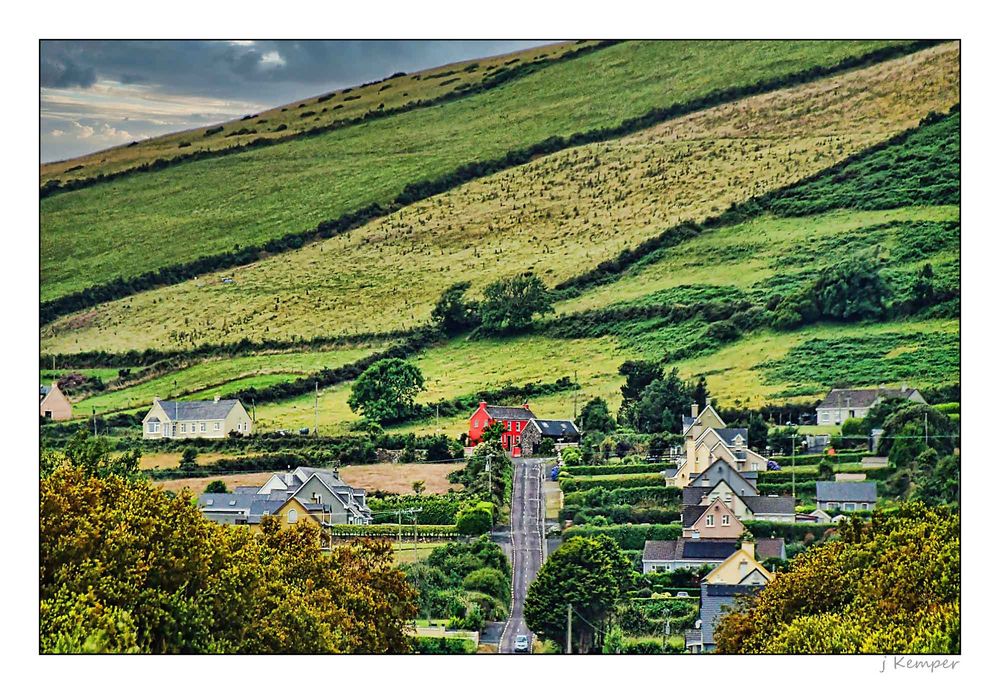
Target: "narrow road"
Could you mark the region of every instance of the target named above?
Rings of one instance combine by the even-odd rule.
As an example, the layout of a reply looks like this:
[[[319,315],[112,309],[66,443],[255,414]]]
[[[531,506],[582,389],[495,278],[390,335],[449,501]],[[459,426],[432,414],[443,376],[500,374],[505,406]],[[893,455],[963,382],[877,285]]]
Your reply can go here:
[[[499,653],[513,653],[516,636],[520,634],[528,635],[533,644],[534,638],[523,620],[524,603],[528,587],[535,577],[543,561],[544,515],[544,504],[542,488],[543,463],[541,459],[514,459],[514,474],[511,505],[511,529],[513,586],[511,612],[501,637]]]

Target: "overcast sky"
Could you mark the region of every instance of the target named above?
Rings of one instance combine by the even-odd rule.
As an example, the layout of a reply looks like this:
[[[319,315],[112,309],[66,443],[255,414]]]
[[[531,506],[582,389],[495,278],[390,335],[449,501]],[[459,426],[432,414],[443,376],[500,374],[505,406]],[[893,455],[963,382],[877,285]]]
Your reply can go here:
[[[542,41],[357,41],[43,41],[40,50],[41,153],[43,162],[64,159],[138,139],[213,123],[328,91],[385,77],[397,71],[409,72],[466,59],[495,55],[546,43]]]

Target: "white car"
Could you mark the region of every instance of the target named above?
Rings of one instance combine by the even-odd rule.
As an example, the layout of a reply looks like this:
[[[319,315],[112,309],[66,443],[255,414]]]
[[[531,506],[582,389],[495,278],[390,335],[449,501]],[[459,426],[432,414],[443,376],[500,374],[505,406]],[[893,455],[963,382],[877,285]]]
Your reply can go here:
[[[529,636],[522,634],[518,634],[515,639],[514,648],[514,653],[529,652],[530,648]]]

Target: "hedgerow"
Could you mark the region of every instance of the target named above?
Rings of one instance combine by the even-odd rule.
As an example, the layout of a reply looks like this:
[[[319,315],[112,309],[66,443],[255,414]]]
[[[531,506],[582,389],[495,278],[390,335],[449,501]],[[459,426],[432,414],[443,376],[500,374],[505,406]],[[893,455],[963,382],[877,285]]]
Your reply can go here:
[[[671,524],[643,525],[636,524],[601,526],[572,526],[563,531],[563,539],[578,536],[591,537],[597,535],[605,535],[614,539],[621,549],[642,550],[646,540],[675,540],[681,536],[682,528],[680,522]]]
[[[663,477],[658,474],[642,474],[628,477],[614,476],[602,476],[586,478],[564,478],[559,481],[560,487],[564,493],[583,491],[596,488],[617,489],[640,487],[646,487],[660,483],[665,485]]]

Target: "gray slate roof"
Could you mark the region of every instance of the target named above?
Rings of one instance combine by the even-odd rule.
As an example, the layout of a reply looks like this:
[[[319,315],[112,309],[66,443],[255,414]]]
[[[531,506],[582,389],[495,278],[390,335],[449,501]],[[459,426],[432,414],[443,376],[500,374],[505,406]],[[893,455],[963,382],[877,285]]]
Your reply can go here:
[[[42,398],[50,392],[50,387],[42,385],[40,387],[40,398]]]
[[[720,481],[725,481],[738,495],[743,489],[747,495],[758,495],[755,480],[750,480],[746,474],[740,472],[727,462],[723,460],[717,460],[690,481],[689,486],[698,487],[708,490],[715,487]]]
[[[874,503],[877,499],[877,488],[875,482],[844,482],[816,481],[816,502],[824,501],[839,502],[863,502]]]
[[[543,436],[562,437],[570,436],[575,437],[579,437],[579,431],[572,420],[545,420],[535,419],[534,422],[537,425]]]
[[[753,514],[785,514],[794,515],[795,511],[795,499],[791,496],[748,496],[741,498]]]
[[[171,421],[194,420],[217,420],[224,419],[239,401],[234,399],[214,401],[160,401],[161,406]]]
[[[517,407],[497,406],[487,405],[486,411],[492,418],[500,420],[525,420],[536,419],[535,415],[526,407]]]
[[[918,391],[914,388],[869,388],[867,389],[832,389],[818,406],[818,408],[840,408],[847,407],[849,402],[851,407],[871,407],[877,399],[908,398]]]
[[[744,446],[748,445],[748,429],[744,428],[717,428],[713,429],[728,446],[734,445],[733,442],[737,435],[741,437]]]
[[[703,584],[700,617],[702,624],[702,641],[706,647],[715,644],[714,633],[716,623],[724,607],[733,605],[737,595],[751,594],[760,588],[760,586],[748,585]]]
[[[771,558],[776,558],[785,559],[786,555],[784,538],[757,538],[755,550],[758,559]]]
[[[202,493],[198,499],[198,506],[203,509],[223,511],[249,510],[254,498],[248,494],[222,493]]]

